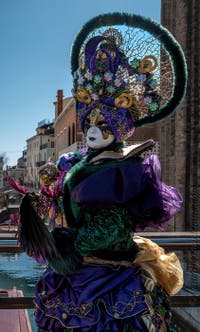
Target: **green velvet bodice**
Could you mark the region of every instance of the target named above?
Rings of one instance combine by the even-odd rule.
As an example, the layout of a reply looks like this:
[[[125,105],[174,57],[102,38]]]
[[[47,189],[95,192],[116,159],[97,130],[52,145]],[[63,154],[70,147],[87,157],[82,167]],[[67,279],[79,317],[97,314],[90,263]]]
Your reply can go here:
[[[83,207],[72,200],[71,195],[69,195],[70,202],[69,202],[73,217],[74,217],[74,225],[77,229],[77,237],[75,243],[75,247],[82,256],[93,256],[98,255],[98,253],[102,251],[117,252],[129,250],[133,245],[131,234],[130,234],[133,229],[133,219],[122,205],[114,205],[111,207],[106,207],[95,212],[94,213],[86,211]],[[92,174],[101,170],[104,168],[112,168],[119,167],[119,162],[115,160],[105,161],[100,163],[94,164],[87,162],[84,158],[73,167],[66,176],[65,183],[70,193],[75,186]],[[122,162],[125,163],[129,163],[130,159]]]

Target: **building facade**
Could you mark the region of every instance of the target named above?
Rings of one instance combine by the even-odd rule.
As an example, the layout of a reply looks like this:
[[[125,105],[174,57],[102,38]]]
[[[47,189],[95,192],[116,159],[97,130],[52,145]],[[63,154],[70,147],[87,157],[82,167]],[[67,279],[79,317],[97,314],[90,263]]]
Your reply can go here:
[[[22,152],[22,156],[17,160],[17,168],[26,168],[27,166],[27,150],[23,150]]]
[[[4,187],[3,186],[3,156],[0,156],[0,188]]]
[[[189,230],[194,231],[200,230],[200,131],[200,97],[199,93],[200,87],[200,58],[199,54],[200,50],[200,0],[162,0],[161,5],[161,21],[164,26],[168,28],[181,45],[185,54],[188,68],[188,84],[186,96],[183,103],[172,116],[161,123],[160,144],[161,147],[160,152],[161,161],[163,168],[163,175],[164,179],[167,183],[176,187],[180,192],[183,198],[184,206],[181,213],[175,217],[174,223],[171,224],[171,229],[177,231]]]
[[[57,101],[54,103],[55,107],[55,123],[54,127],[55,131],[55,156],[57,160],[61,154],[74,150],[73,146],[78,142],[82,142],[82,145],[84,145],[84,139],[83,134],[80,128],[79,123],[75,109],[75,105],[74,100],[72,97],[63,98],[63,91],[58,89],[57,94]]]
[[[55,161],[54,135],[54,124],[44,120],[39,123],[35,133],[37,134],[27,139],[27,173],[26,182],[28,186],[33,187],[39,187],[39,177],[38,175],[40,167],[50,161]]]

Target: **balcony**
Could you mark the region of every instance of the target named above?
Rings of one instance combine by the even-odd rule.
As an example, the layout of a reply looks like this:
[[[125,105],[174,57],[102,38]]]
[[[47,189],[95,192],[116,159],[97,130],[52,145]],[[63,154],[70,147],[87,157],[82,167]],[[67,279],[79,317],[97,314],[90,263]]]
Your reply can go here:
[[[36,167],[40,167],[44,165],[46,162],[47,161],[38,161],[40,162],[36,162]]]
[[[40,150],[47,149],[54,149],[54,142],[50,142],[40,145]]]
[[[48,146],[47,142],[46,144],[44,144],[40,145],[40,150],[46,149]]]

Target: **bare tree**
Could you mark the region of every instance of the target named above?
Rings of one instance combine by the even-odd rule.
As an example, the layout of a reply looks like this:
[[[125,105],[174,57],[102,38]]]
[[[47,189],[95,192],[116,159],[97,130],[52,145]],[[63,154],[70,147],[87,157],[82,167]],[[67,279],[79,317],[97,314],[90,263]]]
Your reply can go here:
[[[6,153],[4,152],[2,153],[0,153],[0,168],[5,169],[8,163],[9,159]]]

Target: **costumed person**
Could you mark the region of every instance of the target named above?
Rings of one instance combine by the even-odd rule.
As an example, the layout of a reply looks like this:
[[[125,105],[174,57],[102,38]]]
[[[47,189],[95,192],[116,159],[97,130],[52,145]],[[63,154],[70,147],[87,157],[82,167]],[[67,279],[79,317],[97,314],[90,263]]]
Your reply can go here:
[[[45,225],[39,205],[35,203],[36,194],[25,193],[20,208],[20,242],[25,251],[39,261],[46,262],[47,267],[35,288],[35,318],[39,331],[58,332],[96,332],[121,332],[170,331],[170,319],[171,315],[168,297],[180,290],[183,284],[183,274],[180,263],[175,253],[167,253],[155,243],[144,237],[137,236],[137,231],[150,227],[163,231],[168,220],[181,210],[182,198],[175,188],[169,186],[162,182],[160,164],[157,156],[153,154],[145,157],[144,153],[155,144],[151,139],[137,145],[125,146],[124,142],[133,135],[135,129],[161,120],[172,113],[181,102],[185,93],[187,76],[184,55],[179,45],[169,32],[158,24],[141,16],[119,13],[101,15],[94,18],[85,25],[77,36],[72,47],[71,59],[74,87],[73,91],[80,125],[85,134],[87,146],[86,150],[68,153],[59,157],[56,166],[62,176],[62,187],[56,197],[63,201],[59,212],[65,215],[67,227],[54,227],[49,231]],[[49,191],[45,190],[46,197]]]

